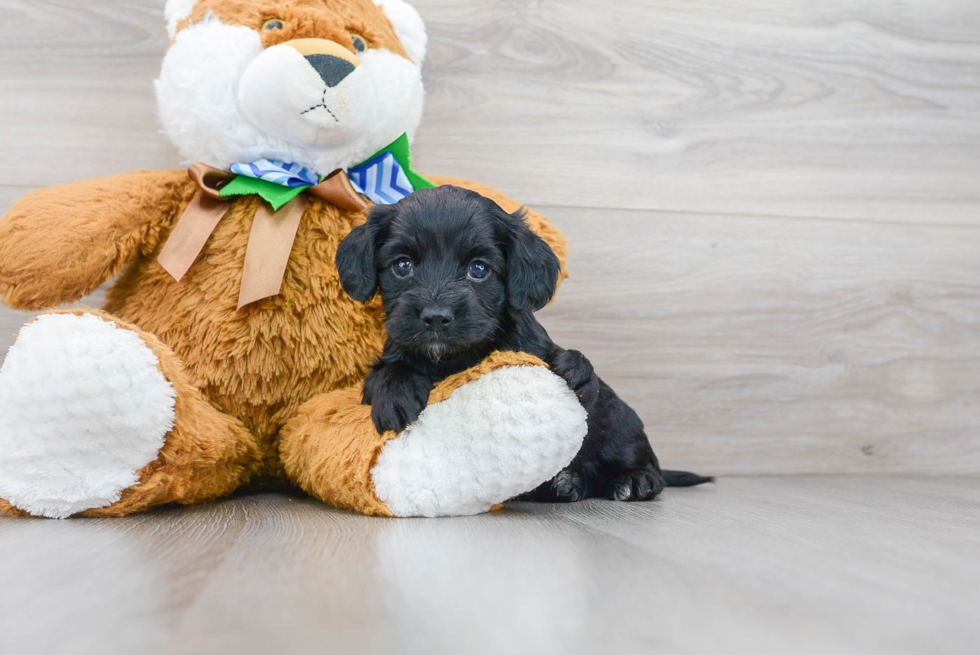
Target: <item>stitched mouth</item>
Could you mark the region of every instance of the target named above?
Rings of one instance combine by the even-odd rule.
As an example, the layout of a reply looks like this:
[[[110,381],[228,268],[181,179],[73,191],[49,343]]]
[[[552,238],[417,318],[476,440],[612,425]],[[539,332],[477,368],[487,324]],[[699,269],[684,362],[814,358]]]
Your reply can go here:
[[[339,120],[336,116],[330,109],[325,102],[327,90],[327,87],[324,87],[322,97],[320,103],[302,112],[301,111],[301,115],[305,115],[314,111],[318,109],[322,109],[326,111],[335,121],[335,122],[339,122]]]

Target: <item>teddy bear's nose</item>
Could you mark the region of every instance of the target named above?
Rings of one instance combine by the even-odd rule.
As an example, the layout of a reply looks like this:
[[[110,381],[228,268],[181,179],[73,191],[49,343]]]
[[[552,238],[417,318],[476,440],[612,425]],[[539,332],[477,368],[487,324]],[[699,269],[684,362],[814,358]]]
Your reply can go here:
[[[322,39],[311,39],[290,40],[282,44],[293,48],[302,54],[328,87],[334,87],[347,77],[360,65],[360,61],[353,52],[333,41]]]
[[[347,60],[331,55],[314,54],[305,57],[310,64],[317,72],[325,84],[329,87],[334,87],[355,70],[355,66]]]

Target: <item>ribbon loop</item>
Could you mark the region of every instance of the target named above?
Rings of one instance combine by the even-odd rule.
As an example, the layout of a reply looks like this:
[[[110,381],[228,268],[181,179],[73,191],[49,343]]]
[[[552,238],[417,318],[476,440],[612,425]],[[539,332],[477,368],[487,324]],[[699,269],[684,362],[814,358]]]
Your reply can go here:
[[[392,153],[386,152],[359,166],[349,170],[350,180],[356,190],[365,195],[376,204],[387,205],[394,204],[415,191],[404,170]]]
[[[350,211],[366,211],[370,205],[356,192],[346,172],[342,169],[337,169],[319,184],[308,189],[308,193],[325,200],[338,207]]]
[[[318,175],[310,170],[299,165],[272,159],[262,159],[246,164],[237,163],[231,165],[230,169],[232,173],[262,180],[287,187],[314,186],[320,182]]]
[[[221,189],[235,179],[236,175],[230,172],[221,170],[201,163],[195,163],[189,167],[188,172],[189,177],[195,182],[203,193],[216,200],[222,201],[227,199],[220,195]]]
[[[252,302],[276,295],[280,292],[290,254],[307,202],[305,196],[299,195],[274,212],[261,199],[254,218],[245,257],[238,304],[239,309]],[[239,178],[235,173],[197,163],[188,168],[188,175],[201,189],[191,201],[174,228],[158,256],[158,262],[177,282],[181,281],[203,250],[210,236],[231,207],[229,203],[235,196],[222,194],[226,186]],[[366,211],[370,205],[357,192],[343,169],[337,169],[321,182],[311,186],[304,186],[301,190],[346,211]]]

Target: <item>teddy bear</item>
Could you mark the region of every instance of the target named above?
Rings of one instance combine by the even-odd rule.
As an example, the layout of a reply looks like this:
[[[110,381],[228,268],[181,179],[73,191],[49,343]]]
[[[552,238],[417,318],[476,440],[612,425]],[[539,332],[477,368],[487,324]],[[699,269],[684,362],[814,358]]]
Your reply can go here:
[[[0,297],[11,308],[43,312],[21,329],[0,370],[0,514],[59,518],[122,516],[169,503],[192,504],[267,485],[290,485],[336,507],[388,518],[479,514],[552,478],[574,458],[586,433],[586,413],[567,384],[531,355],[501,352],[436,386],[422,415],[400,433],[378,433],[360,396],[363,377],[384,343],[384,315],[377,299],[356,303],[342,290],[334,261],[338,245],[374,204],[391,204],[420,188],[451,183],[483,193],[511,213],[521,205],[491,188],[465,180],[426,176],[412,169],[410,146],[422,115],[424,92],[421,71],[427,44],[425,27],[417,11],[402,0],[168,0],[164,12],[171,40],[155,88],[162,128],[190,165],[187,170],[143,171],[35,191],[17,202],[0,221]],[[529,210],[527,224],[548,242],[565,266],[566,240],[543,216]],[[77,301],[114,278],[103,309],[51,309]]]

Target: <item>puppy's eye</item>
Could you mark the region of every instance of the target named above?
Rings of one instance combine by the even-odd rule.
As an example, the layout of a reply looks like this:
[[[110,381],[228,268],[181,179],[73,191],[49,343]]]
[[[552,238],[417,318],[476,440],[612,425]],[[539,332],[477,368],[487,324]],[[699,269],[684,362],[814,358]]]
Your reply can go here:
[[[353,34],[351,36],[354,48],[358,53],[362,53],[368,48],[368,44],[366,39],[358,34]]]
[[[395,261],[392,266],[393,273],[398,277],[403,278],[410,276],[413,272],[413,264],[411,260],[405,256]]]
[[[262,30],[265,31],[282,30],[284,26],[282,21],[279,19],[270,19],[265,22],[262,26]]]
[[[490,272],[489,266],[484,262],[478,260],[471,263],[467,276],[474,280],[481,281],[487,278]]]

